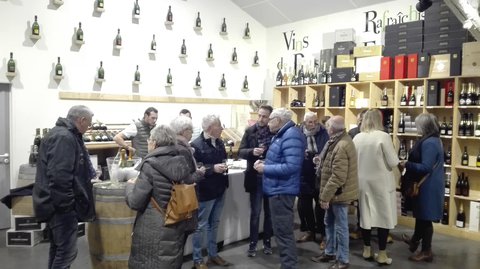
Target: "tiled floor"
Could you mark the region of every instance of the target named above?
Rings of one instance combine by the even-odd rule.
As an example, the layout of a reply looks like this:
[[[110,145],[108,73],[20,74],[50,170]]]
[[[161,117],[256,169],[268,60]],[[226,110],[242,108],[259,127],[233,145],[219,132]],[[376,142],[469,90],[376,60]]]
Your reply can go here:
[[[392,233],[395,240],[393,244],[389,244],[387,248],[389,254],[393,259],[393,263],[386,268],[413,268],[429,268],[442,269],[446,268],[467,269],[480,269],[480,242],[460,239],[437,234],[434,235],[433,249],[435,256],[433,263],[415,263],[408,261],[409,252],[406,245],[398,240],[403,232],[411,233],[410,229],[398,226]],[[5,269],[32,268],[47,268],[49,243],[42,243],[32,248],[5,248],[5,230],[1,230],[0,235],[0,268]],[[219,254],[233,264],[230,268],[260,269],[267,268],[280,268],[278,250],[274,247],[274,255],[265,256],[260,250],[255,258],[248,258],[245,253],[248,246],[247,240],[225,247]],[[320,254],[318,243],[308,242],[306,243],[298,244],[299,268],[328,268],[329,264],[318,264],[310,261],[310,257]],[[350,245],[350,268],[372,268],[379,267],[376,263],[366,261],[361,258],[362,244],[361,240],[351,240]],[[84,269],[91,268],[87,240],[85,236],[79,239],[79,253],[71,269]],[[191,256],[187,256],[182,268],[186,269],[192,266]],[[373,247],[378,246],[373,241]]]

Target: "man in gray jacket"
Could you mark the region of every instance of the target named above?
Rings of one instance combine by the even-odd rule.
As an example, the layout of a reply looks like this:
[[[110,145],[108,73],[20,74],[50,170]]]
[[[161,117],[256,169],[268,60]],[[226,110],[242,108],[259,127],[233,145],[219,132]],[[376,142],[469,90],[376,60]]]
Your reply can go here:
[[[321,256],[311,258],[316,262],[324,262],[337,261],[329,268],[334,269],[345,269],[349,267],[349,244],[348,221],[348,207],[350,203],[358,198],[357,156],[355,147],[351,138],[347,133],[345,129],[344,118],[340,116],[334,116],[326,122],[326,127],[330,138],[320,155],[321,161],[317,173],[321,175],[320,180],[320,195],[321,207],[326,210],[325,222],[326,226],[326,247],[325,251]]]

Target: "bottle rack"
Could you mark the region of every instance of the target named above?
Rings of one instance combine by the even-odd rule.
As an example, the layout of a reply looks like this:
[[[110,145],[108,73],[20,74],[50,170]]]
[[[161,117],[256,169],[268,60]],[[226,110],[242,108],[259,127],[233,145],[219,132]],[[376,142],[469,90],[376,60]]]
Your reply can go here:
[[[459,106],[459,96],[462,83],[472,82],[480,86],[480,77],[470,77],[457,76],[455,77],[406,79],[374,81],[366,82],[354,82],[289,86],[278,86],[273,89],[273,108],[286,107],[293,112],[292,120],[298,124],[302,122],[306,112],[315,112],[320,120],[325,116],[340,115],[345,118],[345,125],[348,130],[355,126],[357,117],[360,112],[369,108],[376,108],[384,112],[384,126],[389,115],[393,115],[393,130],[392,137],[394,145],[397,151],[402,140],[406,140],[407,150],[409,150],[410,140],[415,140],[419,138],[414,129],[409,132],[399,133],[400,114],[405,113],[410,116],[413,122],[417,115],[426,112],[435,114],[440,123],[445,118],[448,123],[453,118],[453,135],[440,135],[446,153],[448,145],[451,148],[451,165],[444,165],[445,172],[451,173],[450,194],[445,196],[448,206],[449,220],[448,225],[440,224],[435,224],[435,230],[440,232],[458,237],[480,240],[480,231],[469,231],[470,221],[470,201],[480,202],[480,168],[475,167],[476,156],[480,153],[480,137],[468,136],[459,136],[459,126],[462,113],[473,113],[475,127],[478,121],[477,116],[480,111],[480,105],[474,106]],[[428,82],[436,80],[442,85],[452,80],[454,84],[454,100],[453,105],[427,106],[428,96],[427,92]],[[400,106],[400,100],[405,86],[423,87],[424,104],[420,106],[420,99],[417,94],[416,106]],[[345,107],[331,106],[329,103],[331,87],[340,86],[345,86]],[[469,176],[470,196],[462,196],[454,195],[458,175],[463,172]],[[466,228],[458,228],[454,225],[459,208],[462,203],[466,218]],[[406,216],[399,216],[399,224],[414,227],[414,218]],[[466,145],[470,160],[469,166],[461,166],[461,158]],[[291,107],[290,104],[293,99],[304,100],[305,107]],[[381,106],[381,97],[385,87],[387,90],[388,106]],[[324,96],[325,107],[316,107],[315,96]],[[350,102],[351,92],[354,92],[355,102]]]

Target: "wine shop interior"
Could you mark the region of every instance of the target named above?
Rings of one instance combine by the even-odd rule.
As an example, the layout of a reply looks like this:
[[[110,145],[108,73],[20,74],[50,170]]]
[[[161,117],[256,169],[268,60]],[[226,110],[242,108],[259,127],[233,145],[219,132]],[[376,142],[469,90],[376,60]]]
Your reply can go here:
[[[414,120],[422,113],[433,113],[438,120],[444,156],[443,166],[445,190],[442,219],[434,223],[433,247],[435,256],[433,263],[418,264],[408,260],[410,253],[402,238],[403,233],[412,234],[416,222],[400,191],[402,173],[395,169],[398,225],[390,232],[393,239],[387,248],[393,260],[392,268],[477,268],[480,263],[480,130],[480,31],[479,0],[354,0],[333,2],[304,0],[166,0],[162,1],[46,0],[40,1],[0,0],[0,182],[0,198],[9,197],[10,203],[0,203],[0,250],[1,268],[28,268],[47,266],[49,245],[46,224],[35,220],[31,194],[12,195],[12,190],[29,186],[35,181],[38,147],[59,117],[65,117],[71,106],[84,105],[94,111],[93,121],[82,138],[98,174],[93,184],[109,184],[113,181],[111,167],[116,157],[129,158],[113,138],[134,122],[142,119],[146,108],[155,107],[158,111],[157,125],[168,124],[184,109],[190,111],[195,135],[201,134],[203,116],[210,114],[219,114],[223,128],[222,137],[234,172],[228,174],[229,183],[217,240],[221,255],[230,261],[233,268],[276,268],[281,265],[275,241],[273,255],[258,254],[248,259],[250,201],[244,187],[245,160],[238,159],[238,149],[246,128],[256,123],[260,105],[289,109],[295,124],[301,125],[306,114],[315,113],[320,122],[336,115],[344,117],[347,131],[357,126],[357,119],[363,111],[374,108],[382,112],[384,129],[390,136],[399,160],[407,160],[411,149],[420,138]],[[129,252],[110,254],[122,260],[114,267],[109,267],[94,258],[107,252],[93,254],[95,236],[89,233],[90,223],[79,223],[78,255],[71,268],[126,268]],[[298,268],[319,268],[310,258],[321,254],[318,242],[298,243]],[[362,259],[363,241],[352,236],[350,240],[350,268],[370,268],[375,264]],[[185,244],[183,269],[192,267],[192,243],[190,237]],[[356,230],[357,207],[349,206],[349,228]],[[302,234],[295,204],[295,236]],[[125,233],[131,232],[133,221],[122,228]],[[128,238],[121,243],[129,250]],[[123,201],[116,206],[127,207]]]

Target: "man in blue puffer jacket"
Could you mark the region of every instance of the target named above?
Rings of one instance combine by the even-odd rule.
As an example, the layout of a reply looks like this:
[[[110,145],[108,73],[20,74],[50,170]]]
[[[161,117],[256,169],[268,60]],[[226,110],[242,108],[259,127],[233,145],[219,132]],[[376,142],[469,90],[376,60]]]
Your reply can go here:
[[[287,269],[298,268],[298,263],[296,245],[294,235],[294,215],[293,210],[295,198],[299,193],[300,185],[300,179],[306,146],[306,141],[305,137],[299,129],[295,127],[295,123],[291,120],[292,116],[292,112],[284,108],[274,109],[270,115],[270,119],[268,125],[271,132],[276,134],[273,138],[266,157],[265,162],[259,160],[255,163],[254,167],[259,173],[263,173],[263,191],[269,198],[269,202],[272,219],[273,230],[280,253],[282,268]]]

